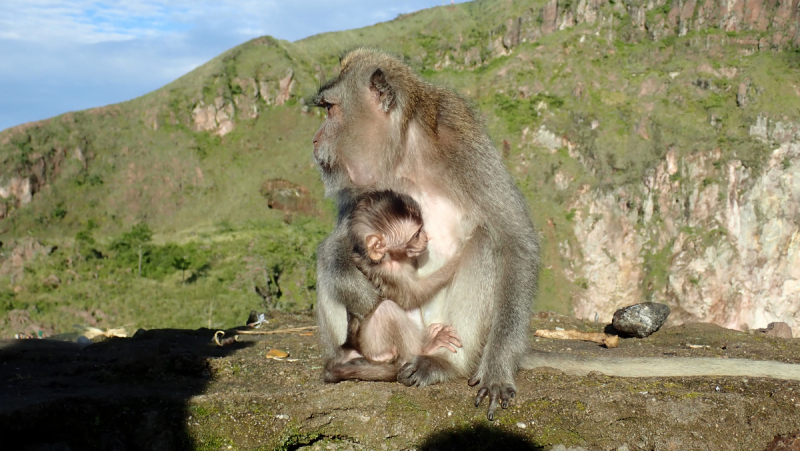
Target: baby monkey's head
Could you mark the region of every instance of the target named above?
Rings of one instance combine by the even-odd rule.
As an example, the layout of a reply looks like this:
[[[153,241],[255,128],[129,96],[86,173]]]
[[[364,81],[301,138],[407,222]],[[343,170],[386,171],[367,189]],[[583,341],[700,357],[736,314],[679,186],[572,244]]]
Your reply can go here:
[[[368,257],[375,265],[388,260],[400,261],[417,258],[427,250],[428,237],[424,230],[420,206],[410,196],[388,190],[368,192],[359,197],[349,219],[349,232],[356,254]]]

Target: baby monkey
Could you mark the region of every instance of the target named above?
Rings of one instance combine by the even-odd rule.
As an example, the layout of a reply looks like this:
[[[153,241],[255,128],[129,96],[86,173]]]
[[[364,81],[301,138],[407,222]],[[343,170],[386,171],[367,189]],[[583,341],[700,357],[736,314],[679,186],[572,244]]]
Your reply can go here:
[[[440,324],[432,324],[426,329],[423,325],[420,308],[451,281],[458,265],[458,256],[453,257],[441,268],[426,277],[418,277],[419,258],[426,258],[428,238],[424,230],[420,206],[409,196],[391,190],[369,192],[360,196],[348,218],[348,236],[353,248],[352,259],[354,264],[376,288],[378,295],[373,310],[362,319],[349,314],[346,348],[350,350],[326,366],[326,381],[332,382],[349,379],[395,381],[398,368],[416,355],[428,355],[442,347],[455,353],[461,342],[452,327]]]

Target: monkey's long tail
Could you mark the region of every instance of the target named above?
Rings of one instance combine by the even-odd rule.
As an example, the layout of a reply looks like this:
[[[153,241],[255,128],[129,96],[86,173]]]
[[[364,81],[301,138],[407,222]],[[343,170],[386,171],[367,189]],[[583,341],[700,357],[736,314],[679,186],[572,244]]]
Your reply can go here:
[[[534,351],[530,351],[521,361],[521,369],[533,369],[543,367],[550,367],[571,375],[585,375],[594,370],[609,376],[630,377],[678,377],[701,376],[733,376],[764,377],[787,380],[800,380],[800,364],[791,364],[779,362],[744,359],[729,359],[702,357],[695,358],[675,357],[610,357],[580,356]]]

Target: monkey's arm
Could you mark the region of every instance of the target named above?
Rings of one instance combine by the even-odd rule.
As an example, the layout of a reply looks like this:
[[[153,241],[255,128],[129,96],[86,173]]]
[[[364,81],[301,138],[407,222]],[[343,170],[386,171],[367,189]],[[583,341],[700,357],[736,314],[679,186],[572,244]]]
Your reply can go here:
[[[338,349],[346,342],[350,318],[364,319],[375,306],[378,296],[374,287],[354,264],[350,254],[349,242],[345,225],[341,222],[329,237],[322,242],[318,249],[317,287],[318,299],[316,309],[320,337],[325,357],[330,358],[336,355]]]
[[[404,289],[405,291],[404,295],[397,296],[399,305],[406,310],[418,308],[429,301],[435,294],[450,283],[461,261],[461,256],[466,252],[462,249],[454,256],[449,259],[443,266],[432,273],[422,278],[412,277],[407,277]]]
[[[483,197],[482,225],[478,228],[481,233],[472,238],[479,238],[481,242],[472,244],[480,247],[474,253],[482,264],[478,265],[466,263],[467,270],[459,271],[458,280],[472,280],[474,296],[485,296],[489,299],[476,299],[476,305],[489,305],[491,320],[478,367],[468,382],[479,387],[475,403],[477,407],[484,398],[489,398],[488,418],[493,420],[497,405],[507,408],[516,391],[514,379],[521,359],[528,350],[528,330],[530,326],[530,314],[538,281],[539,259],[539,248],[538,235],[532,224],[526,200],[515,186],[513,181],[505,171],[500,160],[488,158],[482,162],[489,169],[483,175],[492,174],[492,178],[474,179],[471,193],[480,193]],[[453,291],[461,291],[454,286]]]

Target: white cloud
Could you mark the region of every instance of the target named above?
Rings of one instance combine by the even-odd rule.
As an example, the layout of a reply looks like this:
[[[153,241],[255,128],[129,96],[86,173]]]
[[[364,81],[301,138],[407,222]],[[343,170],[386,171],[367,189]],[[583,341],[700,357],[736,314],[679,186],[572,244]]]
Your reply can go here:
[[[295,40],[315,34],[365,26],[395,18],[399,14],[443,4],[441,0],[410,0],[380,3],[366,0],[296,0],[292,1],[254,0],[119,0],[107,1],[85,0],[4,0],[0,14],[0,130],[24,122],[46,118],[65,112],[124,101],[156,89],[228,49],[255,37],[267,34],[282,39]]]

